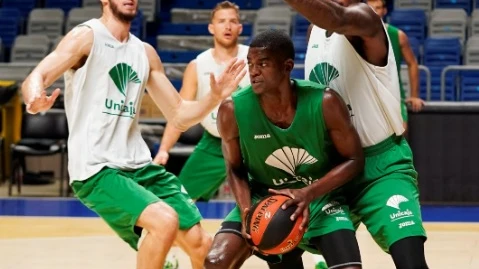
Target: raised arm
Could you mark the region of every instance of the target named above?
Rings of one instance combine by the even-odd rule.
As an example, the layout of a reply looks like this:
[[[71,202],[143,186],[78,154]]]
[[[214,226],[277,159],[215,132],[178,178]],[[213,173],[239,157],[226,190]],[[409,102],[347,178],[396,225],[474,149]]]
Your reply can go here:
[[[174,127],[174,125],[170,123],[167,123],[164,133],[162,137],[161,144],[160,148],[156,156],[153,161],[158,164],[165,165],[169,158],[169,153],[168,153],[178,140],[182,132]],[[194,60],[187,65],[183,77],[182,87],[179,93],[180,97],[186,100],[194,100],[196,96],[197,92],[197,80],[196,61]]]
[[[34,114],[40,112],[50,109],[53,105],[55,100],[60,93],[60,89],[56,89],[51,96],[47,96],[45,89],[52,85],[63,73],[72,68],[77,68],[81,67],[88,56],[92,46],[93,40],[93,33],[90,27],[84,26],[80,26],[73,29],[63,38],[54,51],[53,51],[40,62],[22,84],[22,94],[27,112]]]
[[[333,1],[329,0],[285,0],[287,3],[315,25],[326,30],[349,36],[358,36],[368,38],[374,37],[382,32],[382,22],[380,17],[366,4],[362,3],[352,4],[348,7],[344,7]]]
[[[402,55],[408,67],[409,82],[411,90],[411,97],[406,100],[411,104],[411,105],[414,112],[417,112],[421,110],[424,104],[423,100],[419,98],[419,70],[417,60],[412,50],[407,36],[404,32],[400,30],[399,33],[399,41]]]
[[[211,83],[211,92],[199,101],[189,101],[182,99],[166,76],[161,61],[154,48],[150,44],[145,44],[146,49],[150,64],[150,72],[147,84],[147,89],[152,99],[161,110],[169,123],[173,124],[177,130],[184,131],[193,125],[199,122],[223,100],[229,96],[238,87],[239,83],[246,73],[244,61],[239,61],[235,59],[231,60],[226,68],[217,80],[212,73],[210,77]]]
[[[239,140],[239,132],[237,122],[234,113],[234,106],[233,101],[227,100],[221,104],[218,112],[217,123],[218,130],[222,139],[222,149],[225,160],[227,173],[227,180],[232,190],[243,217],[244,218],[245,209],[249,209],[251,205],[251,195],[248,182],[247,170],[243,163],[242,158]]]

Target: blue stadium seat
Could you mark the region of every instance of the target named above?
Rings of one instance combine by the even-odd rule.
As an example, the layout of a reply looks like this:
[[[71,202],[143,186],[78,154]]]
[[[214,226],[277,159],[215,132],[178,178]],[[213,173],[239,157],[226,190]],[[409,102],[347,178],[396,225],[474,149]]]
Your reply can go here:
[[[11,48],[17,35],[19,34],[19,22],[17,18],[13,17],[0,16],[0,38],[2,39],[2,43],[5,48]]]
[[[197,57],[197,55],[201,53],[201,51],[163,51],[159,50],[158,53],[160,57],[162,62],[169,63],[189,63],[189,62]]]
[[[3,0],[2,8],[16,8],[20,10],[20,13],[23,18],[28,18],[28,16],[31,10],[36,7],[36,0]]]
[[[181,89],[182,84],[182,80],[171,80],[172,85],[174,86],[177,91],[180,91]]]
[[[461,74],[461,85],[460,83],[461,88],[460,97],[459,99],[462,101],[479,101],[479,71],[462,71]]]
[[[62,9],[65,13],[66,14],[73,8],[82,6],[82,1],[80,0],[45,0],[45,7],[48,8],[58,8]]]
[[[200,9],[210,9],[214,8],[219,1],[217,0],[170,0],[168,5],[179,8]],[[235,0],[234,3],[240,7],[240,9],[258,9],[262,7],[262,0]]]
[[[304,68],[294,68],[291,73],[291,78],[300,79],[304,79]]]
[[[472,10],[473,1],[471,0],[435,0],[435,8],[461,8],[465,10],[466,10],[467,13],[470,14]]]
[[[414,37],[422,44],[426,36],[426,31],[427,19],[424,10],[418,9],[396,9],[390,16],[389,23],[405,32],[408,37]]]
[[[300,14],[296,14],[293,19],[293,36],[302,36],[302,37],[306,36],[310,22]]]
[[[293,41],[295,49],[295,62],[304,63],[305,56],[307,49],[307,41],[305,36],[295,36],[294,38],[293,36]]]
[[[438,66],[453,65],[457,65],[461,64],[461,56],[462,46],[458,38],[451,38],[445,37],[443,38],[429,38],[425,40],[424,47],[424,59],[423,63],[428,66]]]
[[[208,30],[208,24],[190,24],[168,23],[160,23],[160,24],[157,30],[157,35],[204,35],[208,36],[211,35]],[[250,36],[252,32],[252,25],[244,24],[243,27],[242,35]]]
[[[141,39],[143,39],[143,34],[144,28],[143,30],[144,25],[144,21],[145,19],[141,10],[139,10],[134,20],[132,21],[130,31],[132,34]]]

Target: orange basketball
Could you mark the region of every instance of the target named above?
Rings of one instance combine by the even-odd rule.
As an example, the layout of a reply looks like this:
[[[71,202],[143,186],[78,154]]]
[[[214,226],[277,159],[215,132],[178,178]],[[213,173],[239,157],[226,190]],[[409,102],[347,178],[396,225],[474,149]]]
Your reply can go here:
[[[265,197],[251,208],[246,217],[246,232],[251,235],[251,243],[259,249],[262,253],[273,255],[277,255],[286,253],[294,249],[300,242],[304,234],[305,228],[301,232],[299,228],[303,219],[302,215],[298,216],[295,221],[291,221],[290,217],[298,207],[295,205],[291,206],[284,210],[281,207],[290,197],[283,195],[271,195]]]

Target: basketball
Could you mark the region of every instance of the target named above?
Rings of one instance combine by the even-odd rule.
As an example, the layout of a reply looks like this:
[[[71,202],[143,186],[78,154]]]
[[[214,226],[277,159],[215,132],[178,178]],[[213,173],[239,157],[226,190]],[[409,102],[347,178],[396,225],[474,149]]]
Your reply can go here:
[[[283,195],[271,195],[265,197],[251,208],[246,217],[246,231],[251,237],[250,243],[258,248],[262,253],[273,255],[277,255],[286,253],[294,249],[300,242],[304,234],[304,229],[301,232],[299,228],[303,219],[302,215],[298,216],[295,221],[291,221],[290,217],[295,211],[297,206],[293,205],[284,210],[281,207],[290,197]]]

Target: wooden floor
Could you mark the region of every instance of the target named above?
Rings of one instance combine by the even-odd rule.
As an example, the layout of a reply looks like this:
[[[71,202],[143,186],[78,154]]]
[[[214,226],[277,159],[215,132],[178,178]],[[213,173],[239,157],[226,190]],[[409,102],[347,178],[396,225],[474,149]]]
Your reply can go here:
[[[100,219],[96,218],[0,217],[0,269],[110,269],[135,268],[135,252],[113,234],[110,230]],[[431,269],[479,269],[479,223],[427,223],[427,227],[429,238],[426,244],[426,255]],[[358,232],[363,261],[363,268],[370,269],[382,269],[395,268],[389,256],[380,251],[362,226]],[[264,262],[256,258],[252,258],[241,268],[267,268]],[[219,221],[211,220],[205,220],[202,225],[212,234],[219,228]],[[175,250],[179,257],[181,269],[191,268],[187,258],[180,250]],[[305,268],[314,268],[312,258],[308,253],[304,257]]]

